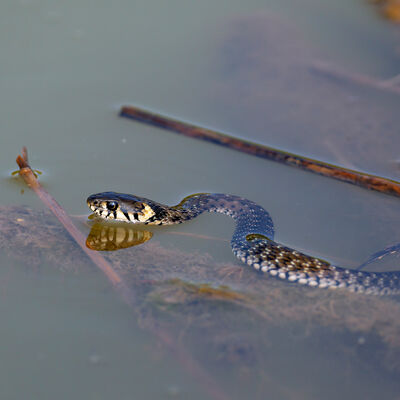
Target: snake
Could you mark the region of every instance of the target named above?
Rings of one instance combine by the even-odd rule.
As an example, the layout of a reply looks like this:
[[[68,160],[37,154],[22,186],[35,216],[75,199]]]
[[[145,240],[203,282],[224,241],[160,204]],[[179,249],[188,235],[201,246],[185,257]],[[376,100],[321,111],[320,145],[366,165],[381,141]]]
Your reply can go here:
[[[166,225],[179,224],[193,219],[204,212],[221,213],[232,217],[236,223],[235,229],[231,239],[231,247],[234,254],[240,261],[262,273],[266,273],[272,276],[312,287],[336,289],[345,288],[353,292],[379,295],[394,294],[400,294],[400,271],[382,272],[373,272],[356,270],[333,265],[326,261],[303,253],[274,241],[274,226],[271,216],[264,208],[252,201],[235,195],[215,193],[199,193],[187,196],[178,205],[170,206],[145,198],[129,194],[110,192],[102,192],[88,196],[87,203],[90,209],[99,217],[104,220],[124,222],[131,224],[154,225]]]

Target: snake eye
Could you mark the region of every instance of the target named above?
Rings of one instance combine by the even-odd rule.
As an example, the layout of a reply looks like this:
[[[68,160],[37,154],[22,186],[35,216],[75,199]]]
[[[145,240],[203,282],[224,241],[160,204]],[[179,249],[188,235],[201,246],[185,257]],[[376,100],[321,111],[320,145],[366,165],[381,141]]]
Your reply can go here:
[[[118,207],[118,203],[115,201],[111,201],[107,202],[107,207],[109,211],[115,211]]]

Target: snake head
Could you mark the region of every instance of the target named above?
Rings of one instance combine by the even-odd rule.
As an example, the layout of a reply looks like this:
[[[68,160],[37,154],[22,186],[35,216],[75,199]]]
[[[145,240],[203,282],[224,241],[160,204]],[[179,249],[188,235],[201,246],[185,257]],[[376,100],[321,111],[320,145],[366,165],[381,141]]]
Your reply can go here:
[[[149,223],[150,218],[155,215],[153,208],[149,205],[149,201],[147,199],[138,197],[135,196],[112,192],[104,192],[100,193],[94,194],[87,198],[87,203],[90,209],[101,218],[107,220],[111,220],[141,224],[145,224]]]

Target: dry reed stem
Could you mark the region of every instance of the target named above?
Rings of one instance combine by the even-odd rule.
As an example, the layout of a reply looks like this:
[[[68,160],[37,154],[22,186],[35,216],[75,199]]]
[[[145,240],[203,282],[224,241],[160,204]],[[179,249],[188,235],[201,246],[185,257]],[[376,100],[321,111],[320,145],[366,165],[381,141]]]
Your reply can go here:
[[[128,118],[169,130],[182,135],[214,143],[241,152],[287,165],[352,184],[365,188],[394,196],[400,197],[400,183],[396,181],[381,177],[349,169],[287,152],[267,146],[243,140],[209,129],[197,126],[178,120],[158,114],[133,106],[125,106],[121,108],[120,116]]]
[[[86,239],[82,233],[75,227],[72,221],[65,211],[57,202],[40,184],[36,178],[28,162],[28,156],[27,149],[24,145],[21,154],[17,157],[16,161],[20,169],[19,173],[25,182],[37,195],[42,201],[53,213],[76,242],[87,255],[94,263],[106,276],[113,286],[119,293],[127,304],[132,307],[135,305],[134,298],[134,294],[130,288],[126,285],[120,276],[100,253],[91,250],[86,247]],[[168,347],[174,357],[202,386],[205,392],[212,398],[218,400],[228,400],[229,398],[222,390],[215,381],[182,346],[178,346],[175,339],[167,332],[154,325],[150,327],[151,333],[159,339],[162,343]]]

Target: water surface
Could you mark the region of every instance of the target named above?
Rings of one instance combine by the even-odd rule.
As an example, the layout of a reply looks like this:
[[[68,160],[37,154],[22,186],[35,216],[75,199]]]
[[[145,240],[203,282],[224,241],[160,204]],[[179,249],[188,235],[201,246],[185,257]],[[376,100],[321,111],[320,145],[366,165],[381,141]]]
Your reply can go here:
[[[0,7],[2,61],[0,79],[2,206],[27,204],[37,212],[43,208],[33,193],[8,177],[22,144],[28,146],[32,166],[43,171],[41,182],[70,214],[89,214],[84,200],[89,194],[107,190],[133,193],[173,205],[186,195],[203,191],[237,194],[255,201],[271,212],[279,241],[338,264],[355,267],[374,252],[399,241],[399,200],[163,131],[117,117],[121,104],[135,104],[205,126],[294,152],[393,178],[398,176],[400,96],[319,76],[308,68],[314,60],[325,60],[347,71],[386,79],[399,72],[398,29],[380,18],[371,4],[354,1],[258,1],[148,2],[53,2],[41,0],[4,1]],[[259,276],[236,261],[228,245],[234,223],[224,216],[203,215],[197,220],[178,227],[154,230],[151,243],[108,256],[138,294],[135,310],[126,305],[105,280],[63,234],[44,231],[39,219],[25,229],[36,241],[27,241],[15,231],[13,241],[2,230],[0,295],[2,299],[0,398],[153,398],[218,398],[201,376],[187,367],[188,354],[213,377],[214,383],[228,398],[329,399],[343,398],[394,399],[399,392],[399,305],[396,299],[376,299],[304,289]],[[168,332],[187,356],[180,357],[154,332]],[[398,269],[397,256],[370,269]],[[177,235],[173,232],[214,236],[223,240],[215,241]],[[228,286],[220,292],[207,291],[203,284]],[[81,222],[77,225],[87,234],[90,229]],[[46,216],[43,224],[56,223]]]

